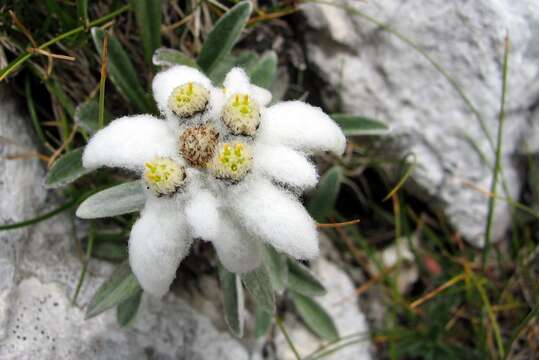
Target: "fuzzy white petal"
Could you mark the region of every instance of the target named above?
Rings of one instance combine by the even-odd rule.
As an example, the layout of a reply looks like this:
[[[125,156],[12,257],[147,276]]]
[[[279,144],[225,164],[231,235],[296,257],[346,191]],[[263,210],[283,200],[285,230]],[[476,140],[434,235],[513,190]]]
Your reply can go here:
[[[219,236],[211,241],[222,264],[229,271],[235,273],[244,273],[255,269],[261,264],[262,258],[262,243],[255,238],[252,238],[235,223],[225,217],[221,217]]]
[[[344,152],[346,144],[345,136],[339,126],[326,114],[321,109],[299,101],[288,101],[279,103],[268,108],[263,111],[261,125],[258,131],[258,140],[267,143],[273,144],[275,143],[310,152],[327,151],[340,155]]]
[[[285,146],[279,145],[268,145],[260,143],[255,145],[253,160],[253,170],[258,171],[271,178],[275,181],[284,184],[290,185],[295,188],[300,190],[312,188],[316,185],[318,178],[316,169],[313,163],[308,160],[304,155]]]
[[[223,85],[225,87],[227,96],[231,96],[237,93],[246,94],[254,97],[260,106],[264,107],[270,103],[272,98],[271,92],[261,87],[254,85],[250,84],[249,78],[244,70],[238,67],[235,67],[230,70],[226,76]]]
[[[141,170],[145,161],[151,161],[159,156],[176,157],[177,139],[170,130],[166,122],[148,115],[126,116],[115,120],[94,135],[90,140],[83,153],[83,166],[87,168],[96,168],[101,166],[118,167],[123,167],[135,170]]]
[[[191,82],[197,83],[205,87],[209,90],[211,89],[211,82],[203,73],[196,69],[188,66],[178,65],[158,73],[153,79],[152,86],[153,95],[159,109],[167,118],[173,114],[168,107],[168,100],[173,90],[177,87],[185,84]]]
[[[185,219],[180,215],[176,202],[171,199],[149,197],[141,216],[132,228],[129,243],[129,259],[131,268],[135,276],[144,290],[158,297],[163,296],[168,290],[175,277],[177,269],[181,261],[188,253],[192,240]]]
[[[250,93],[255,99],[259,104],[260,106],[264,107],[268,105],[271,101],[272,100],[272,96],[271,92],[261,87],[255,85],[251,85],[250,88]]]
[[[253,270],[260,265],[262,257],[261,243],[254,239],[250,239],[246,233],[240,229],[239,225],[232,222],[227,216],[224,209],[220,207],[220,201],[208,191],[202,190],[196,193],[186,206],[186,218],[192,229],[193,237],[198,237],[207,241],[211,241],[221,262],[229,272],[241,273]]]
[[[213,194],[206,190],[200,190],[195,192],[194,190],[192,199],[186,205],[185,210],[186,218],[192,229],[193,238],[199,238],[210,241],[218,237],[220,224],[219,203],[217,199]]]
[[[225,87],[227,95],[232,95],[237,93],[248,94],[251,88],[250,82],[248,77],[244,70],[238,67],[233,67],[227,74],[223,83],[224,88]]]
[[[299,259],[311,259],[317,256],[319,251],[318,244],[318,236],[315,222],[300,203],[290,194],[283,190],[279,189],[268,181],[262,178],[252,178],[243,185],[238,187],[231,192],[229,201],[238,217],[247,230],[269,243],[279,250]]]

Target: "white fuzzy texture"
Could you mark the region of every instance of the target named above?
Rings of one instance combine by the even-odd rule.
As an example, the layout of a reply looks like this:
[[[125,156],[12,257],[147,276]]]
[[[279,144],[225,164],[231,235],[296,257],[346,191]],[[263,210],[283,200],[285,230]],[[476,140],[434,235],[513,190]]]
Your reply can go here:
[[[157,157],[166,157],[177,158],[178,139],[170,130],[166,122],[148,115],[125,116],[113,121],[107,126],[95,134],[90,140],[83,153],[83,167],[94,169],[102,166],[117,167],[123,167],[134,170],[142,170],[144,162],[153,160]]]
[[[175,277],[177,269],[181,261],[188,253],[192,240],[191,234],[189,233],[187,223],[179,211],[177,204],[173,199],[169,199],[149,197],[141,216],[132,228],[129,243],[129,259],[131,268],[135,276],[144,290],[157,297],[163,296],[168,290]]]
[[[289,193],[276,187],[270,182],[262,178],[250,178],[248,183],[231,190],[228,198],[234,213],[246,229],[272,245],[277,249],[299,259],[311,259],[317,256],[319,252],[318,243],[318,236],[315,222],[300,203]]]
[[[268,145],[259,143],[254,146],[253,165],[253,170],[257,171],[279,183],[292,186],[293,188],[301,190],[312,188],[316,185],[318,178],[317,172],[314,164],[307,159],[305,155],[281,145]]]
[[[245,232],[241,228],[238,224],[234,223],[223,215],[220,220],[219,236],[211,241],[223,266],[229,271],[235,273],[244,273],[255,269],[261,264],[262,258],[262,243]]]
[[[220,209],[220,204],[217,198],[208,191],[202,190],[194,195],[185,208],[186,217],[189,224],[191,225],[193,237],[201,238],[207,241],[211,241],[223,266],[230,272],[241,273],[253,270],[261,264],[261,244],[254,239],[250,239],[246,233],[239,228],[237,224],[232,223],[223,213],[224,209]]]
[[[239,93],[239,94],[250,95],[256,100],[261,107],[263,107],[270,103],[272,96],[270,92],[263,88],[250,84],[250,80],[244,70],[238,67],[235,67],[228,72],[222,85],[225,87],[227,97],[229,97]]]
[[[282,102],[265,109],[262,114],[262,120],[258,133],[257,140],[269,144],[282,144],[302,151],[311,152],[331,151],[337,155],[341,155],[345,151],[346,141],[345,137],[339,126],[326,114],[321,109],[299,101],[289,101],[287,102]]]
[[[179,65],[158,73],[153,79],[152,86],[153,95],[159,109],[167,119],[174,116],[168,105],[168,99],[175,88],[190,82],[197,83],[205,87],[210,91],[212,88],[211,81],[203,74],[198,70],[188,66]]]

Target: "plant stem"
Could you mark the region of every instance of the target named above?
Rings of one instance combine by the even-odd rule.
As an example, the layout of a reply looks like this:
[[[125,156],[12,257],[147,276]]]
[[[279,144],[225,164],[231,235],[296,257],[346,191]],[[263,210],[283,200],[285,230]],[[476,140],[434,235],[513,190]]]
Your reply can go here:
[[[508,35],[505,39],[504,50],[503,70],[502,79],[502,88],[497,138],[495,163],[494,165],[490,193],[494,195],[489,198],[488,207],[487,220],[485,232],[485,242],[482,257],[482,265],[484,271],[485,269],[491,245],[492,229],[492,225],[496,200],[496,193],[498,180],[498,176],[500,171],[502,151],[503,131],[503,127],[505,116],[505,108],[507,89],[509,51],[510,45]]]
[[[125,12],[130,9],[131,5],[127,4],[112,12],[106,15],[91,22],[89,22],[88,26],[80,26],[62,34],[46,42],[38,47],[38,49],[42,50],[62,40],[87,30],[90,27],[102,24]],[[0,81],[4,80],[7,76],[24,63],[35,53],[26,51],[26,53],[22,54],[17,58],[0,71]]]
[[[295,347],[287,331],[286,330],[282,321],[277,315],[276,318],[276,323],[278,327],[279,327],[283,334],[287,343],[291,349],[295,356],[297,360],[301,360],[301,357],[299,353]]]
[[[88,243],[87,247],[86,256],[84,260],[82,269],[79,278],[74,295],[72,300],[72,304],[75,304],[84,280],[87,270],[88,264],[92,255],[95,236],[92,224],[90,227]]]
[[[99,86],[99,102],[98,125],[99,130],[104,127],[104,111],[105,109],[104,104],[105,84],[107,75],[108,53],[108,49],[109,37],[108,32],[105,32],[103,42],[102,55],[101,74]]]

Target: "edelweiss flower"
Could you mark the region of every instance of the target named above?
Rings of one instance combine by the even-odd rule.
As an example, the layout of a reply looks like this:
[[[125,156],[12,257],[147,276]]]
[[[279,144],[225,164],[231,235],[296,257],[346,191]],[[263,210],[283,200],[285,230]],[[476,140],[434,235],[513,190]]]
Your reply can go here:
[[[226,77],[223,89],[214,88],[207,78],[197,70],[184,66],[177,66],[156,75],[152,85],[155,99],[165,121],[146,115],[118,118],[92,137],[84,152],[83,163],[88,169],[103,166],[124,167],[138,172],[144,181],[147,203],[131,232],[129,243],[129,256],[131,268],[144,290],[160,297],[167,292],[181,260],[187,255],[193,237],[211,241],[222,264],[231,272],[239,273],[252,270],[260,265],[263,242],[298,259],[310,259],[318,255],[317,225],[300,203],[298,196],[303,190],[314,187],[317,181],[317,172],[307,156],[316,151],[331,151],[339,155],[344,151],[345,139],[339,127],[319,109],[298,101],[283,102],[266,108],[272,98],[269,92],[251,84],[242,69],[234,68]]]

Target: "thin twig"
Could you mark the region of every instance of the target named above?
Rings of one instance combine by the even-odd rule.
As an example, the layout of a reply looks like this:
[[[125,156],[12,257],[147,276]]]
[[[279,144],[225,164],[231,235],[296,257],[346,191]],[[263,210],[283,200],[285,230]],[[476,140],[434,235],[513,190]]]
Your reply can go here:
[[[317,224],[317,228],[335,228],[348,226],[353,225],[360,223],[360,220],[358,219],[357,219],[349,221],[336,223],[321,223]]]

